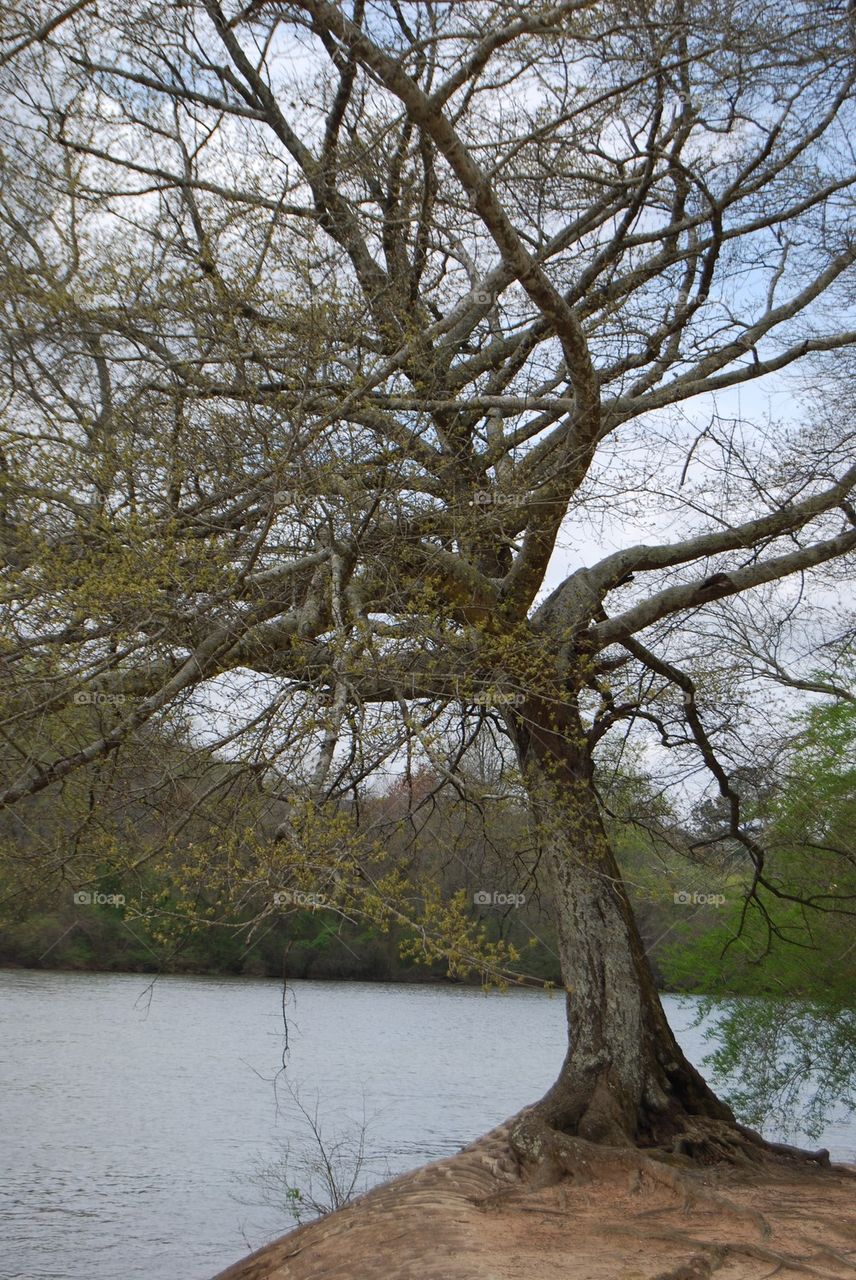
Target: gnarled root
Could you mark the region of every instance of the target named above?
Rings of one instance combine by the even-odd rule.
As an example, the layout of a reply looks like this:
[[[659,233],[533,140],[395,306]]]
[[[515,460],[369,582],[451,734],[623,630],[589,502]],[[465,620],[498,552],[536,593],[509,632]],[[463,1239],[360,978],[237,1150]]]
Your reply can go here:
[[[830,1223],[830,1239],[818,1239],[824,1229],[803,1233],[788,1204],[783,1218],[780,1188],[808,1188],[807,1202],[814,1213],[813,1196],[826,1184],[822,1168],[829,1165],[828,1152],[805,1152],[784,1144],[769,1144],[753,1131],[711,1116],[685,1116],[682,1130],[672,1138],[671,1146],[642,1148],[601,1144],[554,1128],[537,1106],[518,1116],[509,1131],[510,1146],[519,1163],[521,1180],[511,1197],[489,1207],[560,1216],[575,1184],[614,1179],[616,1173],[628,1175],[630,1193],[663,1187],[679,1201],[673,1208],[658,1197],[633,1213],[630,1226],[625,1202],[624,1221],[610,1222],[609,1233],[674,1243],[688,1250],[684,1258],[674,1260],[655,1280],[709,1280],[723,1267],[755,1264],[752,1275],[800,1274],[826,1280],[856,1273],[856,1254],[847,1243],[855,1230],[845,1216]],[[677,1208],[684,1213],[703,1209],[705,1231],[678,1229],[663,1219]],[[716,1186],[729,1178],[741,1188],[759,1188],[741,1205],[719,1193]],[[838,1176],[847,1172],[836,1167],[830,1186],[842,1191]],[[558,1186],[555,1197],[541,1195],[543,1188]],[[591,1195],[586,1189],[579,1204],[588,1204]]]
[[[680,1199],[685,1213],[701,1205],[753,1222],[763,1239],[769,1235],[770,1228],[764,1217],[755,1210],[738,1205],[719,1195],[701,1182],[687,1153],[600,1145],[552,1129],[535,1110],[523,1115],[511,1131],[510,1144],[532,1186],[539,1189],[566,1179],[590,1181],[598,1170],[628,1173],[632,1190],[639,1190],[645,1180],[666,1188]]]
[[[684,1265],[694,1265],[698,1267],[701,1259],[708,1259],[708,1271],[700,1270],[688,1273],[694,1276],[705,1277],[731,1257],[739,1256],[751,1258],[767,1263],[777,1264],[774,1274],[785,1270],[821,1278],[821,1280],[837,1280],[840,1273],[834,1273],[814,1265],[807,1259],[783,1253],[768,1246],[736,1241],[712,1242],[687,1237],[685,1233],[680,1233],[663,1229],[648,1231],[648,1235],[654,1238],[671,1241],[705,1252],[694,1256],[674,1272],[662,1274],[653,1280],[675,1280],[681,1276]],[[840,1254],[835,1257],[851,1270],[856,1270],[851,1262]],[[631,1234],[634,1229],[616,1225],[611,1229],[617,1232]]]
[[[810,1163],[816,1163],[823,1167],[830,1167],[830,1154],[827,1149],[823,1148],[812,1151],[799,1148],[791,1145],[767,1140],[754,1130],[738,1123],[736,1127],[739,1133],[751,1143],[758,1145],[765,1151],[799,1161]]]

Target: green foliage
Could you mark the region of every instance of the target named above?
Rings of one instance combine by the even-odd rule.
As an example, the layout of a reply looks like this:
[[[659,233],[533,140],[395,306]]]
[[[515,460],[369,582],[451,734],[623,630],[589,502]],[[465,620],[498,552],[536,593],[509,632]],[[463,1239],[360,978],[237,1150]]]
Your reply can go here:
[[[755,821],[766,853],[765,869],[773,889],[758,888],[756,898],[751,897],[752,868],[744,863],[730,872],[725,904],[703,933],[693,936],[688,926],[676,931],[676,940],[665,952],[663,961],[669,980],[679,987],[746,995],[791,994],[846,1003],[853,997],[856,968],[853,921],[856,916],[856,704],[823,702],[794,720],[795,733],[781,776]]]
[[[179,733],[146,731],[110,758],[31,799],[24,810],[0,816],[0,963],[45,967],[376,980],[503,980],[526,950],[528,980],[556,980],[556,962],[551,947],[530,948],[531,933],[517,920],[475,911],[463,863],[445,867],[448,839],[475,840],[468,808],[435,801],[434,818],[415,839],[404,831],[413,798],[397,783],[367,806],[366,826],[382,821],[385,840],[365,839],[346,807],[332,812],[309,803],[289,805],[285,837],[272,834],[285,812],[274,796],[250,785],[242,768],[197,750],[187,753]],[[74,903],[75,890],[121,899],[120,907],[106,902]],[[46,745],[68,729],[47,720],[36,730]],[[495,859],[485,882],[505,885]],[[72,718],[81,721],[93,714],[89,707],[74,707]],[[395,863],[408,856],[412,873],[405,877]]]
[[[856,1111],[856,1007],[842,1008],[832,1001],[743,997],[729,1002],[706,1036],[717,1045],[706,1060],[740,1118],[753,1127],[773,1129],[785,1134],[801,1131],[816,1139],[833,1112]],[[701,1017],[722,1012],[710,999],[701,1005]]]
[[[751,1123],[818,1133],[836,1102],[846,1109],[856,1108],[856,956],[856,704],[824,701],[794,719],[795,734],[777,786],[771,790],[762,814],[762,836],[773,893],[760,888],[757,901],[749,898],[750,870],[732,875],[726,904],[701,932],[684,925],[664,952],[661,962],[670,985],[728,999],[710,1035],[716,1046],[706,1061],[737,1112]],[[713,1012],[713,1003],[706,1002],[701,1016]]]

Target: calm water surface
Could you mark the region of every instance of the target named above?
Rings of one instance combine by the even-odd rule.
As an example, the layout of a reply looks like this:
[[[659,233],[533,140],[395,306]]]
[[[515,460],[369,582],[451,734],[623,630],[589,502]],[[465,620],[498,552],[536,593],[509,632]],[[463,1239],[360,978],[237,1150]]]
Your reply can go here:
[[[367,1116],[370,1169],[378,1179],[456,1150],[536,1097],[549,1086],[562,1059],[565,1034],[562,999],[531,991],[492,995],[457,987],[294,982],[284,1005],[288,1032],[287,1074],[281,1072],[286,1045],[281,987],[270,980],[161,977],[152,988],[144,977],[0,970],[0,1280],[203,1280],[292,1226],[285,1210],[269,1204],[255,1174],[290,1142],[293,1150],[308,1149],[307,1130],[284,1081],[297,1085],[302,1102],[317,1113],[329,1138],[355,1130]],[[686,1052],[698,1063],[706,1050],[686,1002],[666,999],[667,1012]],[[821,1140],[837,1160],[856,1161],[856,1127],[833,1124]]]

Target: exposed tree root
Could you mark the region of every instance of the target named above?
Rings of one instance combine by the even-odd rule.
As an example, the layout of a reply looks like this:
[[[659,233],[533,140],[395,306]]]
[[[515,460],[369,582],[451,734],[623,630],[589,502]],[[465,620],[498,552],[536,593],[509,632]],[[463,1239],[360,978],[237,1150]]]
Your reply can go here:
[[[856,1261],[851,1260],[848,1256],[839,1250],[832,1248],[827,1242],[815,1239],[814,1237],[804,1235],[802,1238],[806,1243],[815,1246],[818,1250],[820,1255],[829,1258],[855,1272],[856,1272]]]
[[[687,1236],[685,1232],[672,1231],[666,1228],[659,1228],[646,1233],[654,1238],[671,1241],[703,1251],[713,1264],[713,1269],[721,1265],[730,1256],[742,1256],[776,1264],[776,1270],[785,1270],[818,1277],[822,1280],[840,1280],[836,1274],[815,1266],[807,1259],[782,1253],[769,1247],[741,1241],[709,1242]],[[623,1226],[614,1226],[612,1230],[624,1234],[632,1234],[634,1229]],[[844,1257],[845,1264],[856,1271],[852,1264]],[[655,1280],[664,1280],[660,1276]]]
[[[630,1174],[630,1191],[641,1191],[645,1183],[665,1188],[678,1197],[684,1213],[700,1207],[753,1224],[764,1242],[770,1238],[771,1228],[768,1219],[754,1207],[741,1205],[719,1194],[702,1180],[705,1166],[724,1166],[760,1174],[789,1166],[791,1170],[811,1164],[824,1168],[830,1165],[828,1150],[806,1151],[783,1143],[768,1143],[752,1129],[709,1117],[687,1116],[684,1128],[674,1138],[670,1147],[635,1148],[600,1145],[551,1127],[535,1107],[520,1116],[510,1132],[510,1143],[521,1164],[521,1172],[531,1188],[542,1188],[558,1182],[580,1183],[618,1171]],[[677,1242],[694,1250],[693,1255],[661,1274],[655,1280],[707,1280],[731,1258],[742,1257],[772,1264],[771,1276],[787,1271],[830,1280],[844,1269],[856,1273],[856,1264],[843,1251],[812,1237],[801,1237],[807,1253],[785,1253],[762,1242],[696,1239],[653,1222],[643,1230],[645,1237]],[[640,1228],[637,1218],[633,1227],[617,1226],[613,1229],[623,1234],[638,1235]],[[637,1217],[653,1220],[664,1212],[660,1207],[645,1211]],[[835,1271],[825,1269],[824,1262],[833,1263]]]
[[[697,1254],[667,1271],[659,1272],[652,1280],[709,1280],[715,1270],[719,1269],[727,1256],[723,1249],[716,1257],[712,1252],[708,1255],[704,1254]]]
[[[605,1146],[552,1129],[534,1110],[525,1114],[511,1131],[510,1142],[533,1186],[541,1187],[553,1184],[564,1178],[590,1180],[597,1171],[621,1171],[630,1175],[630,1190],[639,1191],[645,1179],[665,1188],[680,1199],[685,1212],[702,1205],[752,1222],[764,1239],[771,1231],[764,1217],[755,1210],[738,1205],[718,1194],[701,1182],[686,1152],[681,1152]],[[749,1163],[744,1155],[741,1163]],[[724,1151],[724,1139],[720,1139]]]
[[[802,1162],[815,1163],[828,1168],[830,1164],[830,1155],[828,1149],[822,1148],[812,1151],[803,1149],[787,1144],[769,1141],[765,1139],[755,1131],[737,1122],[736,1127],[739,1133],[751,1143],[757,1144],[764,1152],[769,1152]]]
[[[620,1157],[627,1162],[636,1149],[651,1160],[691,1168],[722,1163],[737,1167],[758,1168],[773,1161],[830,1167],[830,1157],[827,1149],[806,1150],[787,1144],[769,1141],[754,1130],[738,1123],[708,1116],[684,1115],[680,1129],[672,1135],[670,1145],[635,1147],[629,1140],[627,1145],[603,1144],[564,1132],[548,1123],[537,1106],[522,1112],[511,1134],[511,1146],[523,1165],[546,1165],[560,1168],[564,1174],[573,1174],[568,1161],[584,1173],[595,1153],[613,1162]],[[846,1176],[856,1176],[856,1172],[844,1169]]]

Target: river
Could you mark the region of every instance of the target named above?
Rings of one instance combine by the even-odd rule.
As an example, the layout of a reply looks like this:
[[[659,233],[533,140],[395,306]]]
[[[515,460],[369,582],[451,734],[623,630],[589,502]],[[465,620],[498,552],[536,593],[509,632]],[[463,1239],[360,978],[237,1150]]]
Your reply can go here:
[[[317,1113],[328,1147],[344,1136],[356,1141],[365,1121],[367,1183],[454,1151],[541,1094],[556,1075],[565,1040],[563,1001],[541,992],[521,991],[489,995],[463,987],[297,981],[284,997],[280,984],[267,980],[173,976],[151,981],[142,975],[0,970],[0,1280],[203,1280],[293,1225],[283,1204],[287,1186],[307,1187],[299,1156],[314,1149],[293,1092],[309,1115]],[[692,1002],[666,998],[667,1013],[688,1055],[698,1063],[706,1049],[693,1023]],[[856,1123],[833,1124],[820,1140],[838,1160],[856,1161]],[[264,1169],[279,1162],[287,1142],[293,1156],[278,1204]]]

